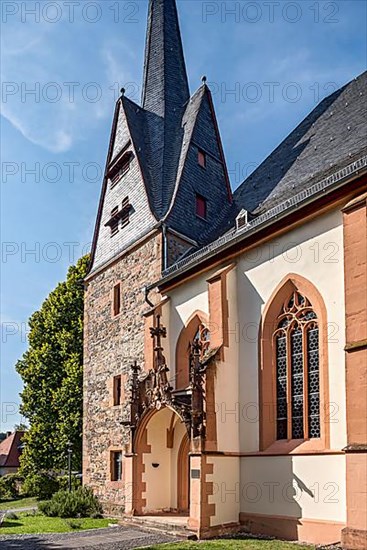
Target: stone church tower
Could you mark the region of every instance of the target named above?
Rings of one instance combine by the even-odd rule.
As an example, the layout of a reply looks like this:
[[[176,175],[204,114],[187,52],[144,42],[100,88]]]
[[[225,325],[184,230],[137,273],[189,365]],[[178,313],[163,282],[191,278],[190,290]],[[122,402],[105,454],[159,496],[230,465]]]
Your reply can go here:
[[[341,541],[346,550],[366,549],[366,435],[366,358],[367,348],[366,277],[367,193],[366,100],[367,71],[323,100],[232,194],[210,92],[203,79],[203,85],[190,97],[175,0],[150,0],[149,6],[141,106],[122,94],[116,104],[93,242],[90,269],[85,282],[83,481],[98,495],[107,513],[123,517],[126,522],[159,521],[203,538],[238,530],[325,545]]]
[[[125,376],[134,360],[144,369],[147,346],[152,346],[146,326],[151,322],[146,314],[159,302],[158,294],[148,293],[147,287],[161,278],[162,271],[186,253],[213,240],[232,208],[232,198],[224,156],[210,91],[205,83],[190,97],[175,0],[150,0],[149,5],[141,106],[122,94],[116,103],[101,195],[93,240],[90,271],[86,279],[85,310],[84,387],[84,482],[93,487],[102,500],[119,509],[124,507],[124,493],[118,471],[120,458],[118,451],[114,461],[111,457],[128,442],[128,431],[123,427]]]

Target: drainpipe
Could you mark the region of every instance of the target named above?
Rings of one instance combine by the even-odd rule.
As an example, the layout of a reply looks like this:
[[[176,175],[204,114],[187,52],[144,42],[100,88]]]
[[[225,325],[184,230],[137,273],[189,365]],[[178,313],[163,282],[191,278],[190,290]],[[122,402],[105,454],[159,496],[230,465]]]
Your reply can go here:
[[[154,305],[149,299],[149,293],[152,289],[152,287],[150,287],[144,286],[143,288],[145,300],[145,301],[152,309],[154,306]]]
[[[168,258],[167,235],[167,228],[166,224],[162,223],[157,226],[158,228],[161,224],[162,230],[162,271],[166,270],[168,263]],[[151,290],[157,286],[157,282],[150,285],[143,287],[145,301],[149,306],[153,308],[156,304],[153,304],[149,298],[149,294]]]
[[[168,254],[167,239],[167,228],[166,224],[162,223],[162,261],[163,267],[162,271],[166,271],[168,263],[167,259]]]

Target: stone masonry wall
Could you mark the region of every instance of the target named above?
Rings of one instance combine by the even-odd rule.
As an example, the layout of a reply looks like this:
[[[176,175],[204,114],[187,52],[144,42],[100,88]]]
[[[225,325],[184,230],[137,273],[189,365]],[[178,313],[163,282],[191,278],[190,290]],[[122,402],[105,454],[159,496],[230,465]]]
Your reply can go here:
[[[167,232],[167,258],[168,266],[170,266],[180,259],[181,256],[189,250],[193,248],[193,245],[184,240],[177,236]]]
[[[143,313],[149,309],[144,297],[143,287],[157,280],[161,272],[161,235],[157,234],[110,266],[87,281],[85,297],[84,372],[84,423],[83,456],[83,483],[92,487],[95,492],[106,505],[106,512],[117,513],[123,510],[124,498],[123,482],[114,482],[110,480],[110,450],[123,450],[128,440],[128,432],[120,423],[124,416],[125,406],[113,406],[113,377],[128,372],[131,363],[135,360],[144,368],[144,322]],[[122,285],[122,301],[121,314],[113,318],[112,311],[113,288],[120,281]],[[154,301],[153,291],[149,298]]]

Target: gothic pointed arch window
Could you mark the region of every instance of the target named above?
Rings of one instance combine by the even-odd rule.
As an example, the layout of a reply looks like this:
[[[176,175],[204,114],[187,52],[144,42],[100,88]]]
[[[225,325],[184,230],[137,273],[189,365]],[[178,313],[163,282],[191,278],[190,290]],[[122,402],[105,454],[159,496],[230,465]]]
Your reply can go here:
[[[265,309],[262,326],[260,383],[261,415],[260,421],[261,449],[265,450],[273,444],[290,450],[300,445],[307,448],[327,448],[329,428],[325,413],[328,387],[327,380],[327,334],[326,311],[321,295],[309,281],[297,275],[292,275],[276,290]]]
[[[210,345],[210,333],[208,328],[209,324],[207,315],[200,311],[198,311],[193,314],[188,322],[181,332],[177,342],[176,351],[176,378],[175,385],[176,389],[183,389],[189,386],[189,377],[190,355],[191,345],[195,339],[199,340],[202,345],[202,352],[204,356]]]
[[[319,335],[318,320],[310,302],[307,298],[295,290],[291,297],[285,302],[277,320],[278,321],[273,338],[274,362],[276,366],[276,416],[277,440],[288,439],[308,439],[320,437],[319,342]]]

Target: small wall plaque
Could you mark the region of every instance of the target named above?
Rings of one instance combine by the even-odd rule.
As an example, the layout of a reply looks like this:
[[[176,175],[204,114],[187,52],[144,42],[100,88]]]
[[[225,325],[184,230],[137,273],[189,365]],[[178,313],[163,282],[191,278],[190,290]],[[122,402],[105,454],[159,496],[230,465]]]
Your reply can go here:
[[[194,479],[200,479],[200,470],[198,469],[192,469],[191,472],[191,478]]]

